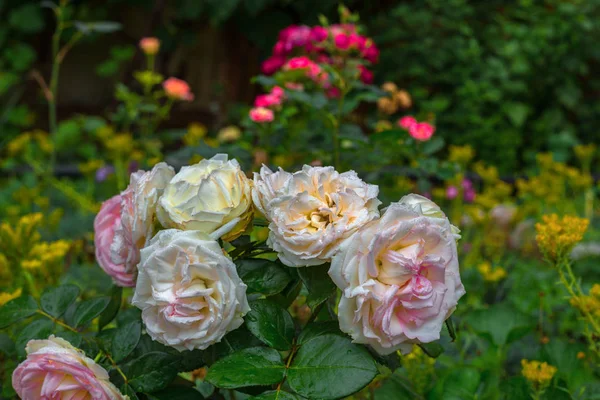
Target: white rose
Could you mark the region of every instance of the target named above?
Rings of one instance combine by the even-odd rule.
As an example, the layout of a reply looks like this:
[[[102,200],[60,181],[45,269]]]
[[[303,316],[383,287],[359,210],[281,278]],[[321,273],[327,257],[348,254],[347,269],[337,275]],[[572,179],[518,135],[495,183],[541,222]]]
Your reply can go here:
[[[414,343],[426,343],[439,339],[443,323],[453,312],[459,299],[465,292],[460,278],[456,242],[451,226],[447,219],[425,215],[422,207],[394,202],[385,211],[380,219],[372,222],[360,229],[342,245],[339,253],[333,257],[329,274],[342,293],[338,309],[340,328],[351,336],[355,342],[370,345],[381,354],[388,354],[398,350],[409,353]]]
[[[238,276],[235,265],[223,252],[218,243],[201,231],[184,231],[170,229],[160,231],[141,252],[141,260],[138,266],[139,274],[132,303],[142,310],[142,317],[148,334],[155,340],[179,350],[205,349],[209,346],[220,341],[225,334],[239,327],[243,322],[243,316],[250,310],[246,297],[246,286]]]
[[[251,221],[253,214],[251,190],[251,181],[247,179],[236,160],[228,160],[226,154],[218,154],[212,158],[203,160],[197,164],[185,167],[173,177],[160,199],[157,214],[162,225],[166,227],[188,230],[198,230],[216,237],[220,237],[224,240],[230,241],[241,235]]]
[[[164,189],[175,174],[173,168],[164,163],[159,163],[149,171],[138,171],[131,174],[130,183],[121,194],[120,224],[116,227],[113,242],[111,246],[111,259],[114,264],[123,265],[127,273],[135,273],[140,250],[153,235],[154,231],[154,221],[158,200]]]
[[[253,197],[257,208],[261,209],[269,221],[269,238],[267,242],[278,254],[281,261],[286,265],[296,267],[318,265],[329,261],[339,247],[340,243],[360,227],[379,216],[378,186],[364,183],[353,170],[340,174],[331,167],[313,167],[305,165],[301,171],[291,174],[281,171],[274,173],[264,166],[259,175],[255,175],[255,185]]]
[[[419,212],[426,216],[438,218],[447,218],[445,214],[438,205],[429,199],[423,196],[416,194],[410,194],[401,198],[398,203],[406,205],[412,207],[416,207]],[[451,229],[454,235],[456,240],[460,239],[460,229],[452,224]]]

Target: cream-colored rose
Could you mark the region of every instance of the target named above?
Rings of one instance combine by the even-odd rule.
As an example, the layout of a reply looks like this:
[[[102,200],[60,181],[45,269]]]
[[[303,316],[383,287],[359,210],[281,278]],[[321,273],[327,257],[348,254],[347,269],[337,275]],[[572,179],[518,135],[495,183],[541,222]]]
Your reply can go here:
[[[234,263],[224,254],[219,244],[203,232],[168,229],[159,232],[141,252],[141,260],[138,266],[139,274],[132,303],[142,310],[142,317],[148,333],[153,339],[178,350],[204,349],[213,344],[219,342],[226,333],[239,327],[243,322],[243,317],[249,310],[246,294],[246,286],[238,276]]]
[[[416,207],[419,212],[426,216],[438,218],[447,218],[445,214],[438,205],[429,199],[423,196],[416,194],[410,194],[401,198],[399,203],[404,204],[411,207]],[[460,239],[460,229],[454,225],[451,225],[451,230],[454,235],[456,240]]]
[[[247,178],[236,160],[229,160],[226,154],[219,154],[210,159],[205,159],[194,165],[184,167],[173,177],[159,201],[158,218],[163,226],[185,230],[199,230],[216,238],[220,237],[229,242],[242,234],[252,219],[253,212],[251,188],[251,181]]]
[[[409,353],[414,343],[426,343],[439,339],[443,323],[453,312],[459,299],[465,292],[460,279],[456,242],[451,226],[446,218],[425,215],[422,207],[413,205],[413,197],[406,203],[394,203],[385,210],[381,218],[370,223],[358,230],[352,237],[342,244],[341,249],[333,258],[329,274],[342,293],[338,309],[340,328],[351,336],[355,342],[370,345],[381,354],[388,354],[398,350]]]
[[[256,207],[261,210],[269,221],[270,232],[267,244],[275,250],[283,263],[289,266],[298,267],[322,264],[329,261],[339,247],[340,243],[360,227],[379,216],[378,186],[364,183],[353,170],[340,174],[331,167],[313,167],[305,165],[301,171],[291,174],[281,170],[274,173],[264,166],[256,177],[253,197]]]
[[[121,194],[120,225],[116,227],[113,241],[111,245],[111,259],[114,264],[124,266],[125,272],[130,274],[136,272],[136,266],[139,261],[139,254],[140,250],[152,236],[154,232],[154,222],[158,200],[164,189],[175,174],[173,168],[164,163],[158,163],[149,172],[139,171],[131,174],[130,183],[126,189]]]

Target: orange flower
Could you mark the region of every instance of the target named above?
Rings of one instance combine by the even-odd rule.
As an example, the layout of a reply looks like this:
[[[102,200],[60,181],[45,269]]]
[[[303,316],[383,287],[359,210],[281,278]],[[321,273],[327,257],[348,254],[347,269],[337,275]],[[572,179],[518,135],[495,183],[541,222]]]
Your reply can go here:
[[[179,100],[192,101],[194,97],[187,82],[173,77],[171,77],[166,80],[162,84],[165,91],[168,97]]]
[[[139,43],[139,45],[143,52],[147,55],[154,55],[158,53],[160,46],[160,40],[154,37],[145,37],[147,38],[142,38]]]

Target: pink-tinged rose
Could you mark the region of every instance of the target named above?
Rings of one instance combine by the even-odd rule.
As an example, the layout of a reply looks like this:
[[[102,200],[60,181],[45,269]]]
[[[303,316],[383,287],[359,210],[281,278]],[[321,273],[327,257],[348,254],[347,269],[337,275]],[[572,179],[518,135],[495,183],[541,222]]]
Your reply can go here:
[[[449,222],[435,204],[420,196],[411,195],[397,203],[392,203],[384,212],[381,218],[363,226],[349,239],[342,244],[339,251],[333,258],[329,274],[342,293],[338,309],[340,328],[351,336],[356,343],[368,344],[381,354],[389,354],[398,350],[408,353],[414,344],[431,342],[440,338],[440,332],[445,320],[452,314],[465,291],[460,279],[456,240]]]
[[[300,83],[294,82],[287,82],[283,85],[288,89],[291,90],[300,91],[304,91],[304,85]]]
[[[464,193],[464,200],[466,203],[470,203],[474,202],[476,197],[476,193],[474,189],[470,188],[472,189],[466,189]]]
[[[164,163],[159,163],[149,172],[139,171],[131,174],[130,182],[127,188],[120,195],[121,199],[120,222],[115,228],[114,238],[110,248],[112,264],[123,265],[126,273],[135,275],[137,271],[136,267],[140,258],[140,251],[153,235],[158,201],[169,182],[175,174],[173,168]]]
[[[256,107],[266,107],[266,108],[280,105],[282,100],[281,97],[276,96],[272,94],[265,94],[261,95],[258,95],[255,100],[254,105]]]
[[[148,333],[152,339],[178,350],[204,349],[222,339],[224,335],[243,324],[243,316],[250,310],[246,296],[246,286],[239,277],[234,263],[223,251],[219,243],[210,236],[200,231],[183,231],[175,229],[167,229],[159,232],[142,251],[142,258],[139,265],[139,277],[131,303],[142,310],[142,319]]]
[[[288,70],[305,69],[309,68],[310,66],[314,64],[315,63],[308,58],[309,57],[304,56],[300,56],[298,57],[294,57],[287,61],[284,66],[284,70]]]
[[[271,90],[270,94],[274,96],[280,98],[278,99],[282,99],[285,97],[285,93],[284,89],[279,86],[274,86]]]
[[[99,212],[95,218],[94,223],[94,239],[96,260],[102,269],[112,278],[116,285],[124,287],[131,287],[135,286],[135,276],[133,272],[127,272],[124,264],[116,264],[111,261],[111,247],[115,234],[115,229],[121,225],[121,195],[116,195],[103,203]]]
[[[328,36],[328,32],[327,29],[321,26],[316,26],[311,29],[310,35],[309,37],[311,41],[318,43],[322,42],[326,40]]]
[[[426,141],[430,140],[433,135],[435,131],[435,127],[430,124],[426,122],[420,122],[413,125],[409,128],[409,132],[410,136],[419,141]]]
[[[455,199],[458,195],[458,190],[455,186],[451,185],[446,189],[446,198],[450,200],[451,200]]]
[[[339,33],[334,36],[334,43],[336,47],[340,50],[344,51],[349,49],[350,45],[350,36],[345,33]]]
[[[289,52],[287,48],[286,50],[286,45],[284,42],[280,41],[277,41],[273,48],[273,55],[278,56],[286,56]]]
[[[362,82],[366,84],[370,84],[372,83],[374,79],[374,75],[372,71],[368,70],[365,66],[361,65],[358,66],[358,67],[360,71],[360,75],[359,77]]]
[[[285,63],[285,58],[280,56],[272,56],[263,62],[261,68],[262,72],[266,75],[271,75],[278,71]]]
[[[364,46],[365,39],[361,36],[355,33],[348,34],[349,48],[357,50],[361,48],[361,43]]]
[[[332,59],[326,55],[324,54],[320,54],[316,56],[316,61],[321,64],[330,64],[332,63]]]
[[[191,101],[194,99],[194,95],[191,92],[191,90],[187,82],[173,77],[171,77],[166,80],[162,84],[165,91],[166,95],[170,98],[178,100]]]
[[[408,130],[419,122],[413,117],[411,116],[404,116],[397,121],[397,125],[403,128],[404,129]]]
[[[80,350],[74,347],[64,339],[52,335],[46,340],[30,340],[26,345],[27,358],[14,371],[12,377],[12,384],[18,396],[24,400],[67,399],[112,400],[127,400],[110,381],[107,371],[97,364]]]
[[[301,47],[305,45],[308,41],[310,36],[311,30],[308,26],[303,26],[291,25],[281,31],[279,35],[279,41],[285,43],[285,47],[288,51],[296,47]]]
[[[362,56],[368,61],[374,64],[378,62],[379,57],[379,53],[380,53],[378,49],[372,41],[368,40],[366,43],[364,48],[362,52]]]
[[[160,48],[160,40],[154,37],[147,37],[140,40],[139,45],[143,52],[148,55],[156,55],[158,52]]]
[[[274,119],[274,115],[273,111],[267,108],[263,107],[252,108],[249,112],[249,116],[252,121],[259,123],[272,122]]]
[[[332,86],[326,90],[326,96],[329,98],[339,98],[341,95],[341,91],[339,88]]]

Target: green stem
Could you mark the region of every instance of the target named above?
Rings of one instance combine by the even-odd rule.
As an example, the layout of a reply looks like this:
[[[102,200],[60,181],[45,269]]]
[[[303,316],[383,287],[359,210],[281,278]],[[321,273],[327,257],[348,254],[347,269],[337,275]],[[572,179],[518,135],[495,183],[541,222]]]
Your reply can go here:
[[[58,319],[45,312],[41,310],[37,310],[37,313],[42,315],[48,318],[54,322],[56,324],[72,332],[77,333],[78,333],[78,331],[70,326],[64,323]]]

